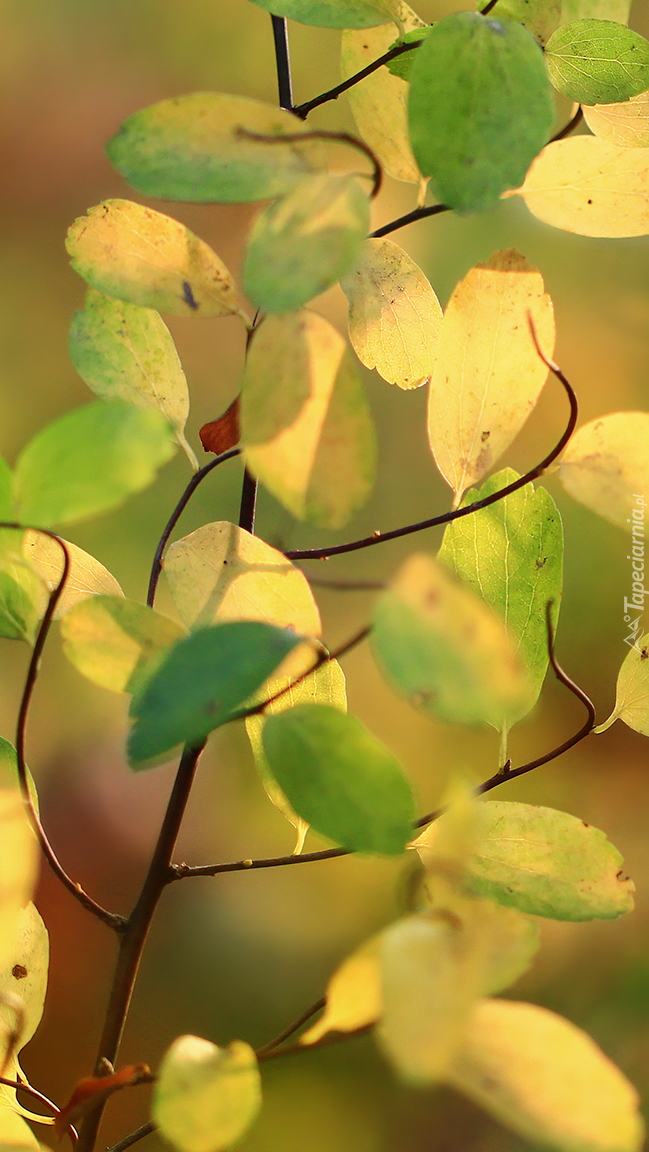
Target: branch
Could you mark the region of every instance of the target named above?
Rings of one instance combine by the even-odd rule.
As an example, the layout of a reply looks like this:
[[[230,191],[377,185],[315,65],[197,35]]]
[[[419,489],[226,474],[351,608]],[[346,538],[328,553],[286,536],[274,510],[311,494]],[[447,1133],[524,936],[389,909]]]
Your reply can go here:
[[[555,134],[548,143],[552,143],[561,140],[570,134],[581,122],[583,118],[583,110],[580,104],[578,108],[573,116],[564,127]]]
[[[143,1138],[157,1130],[152,1121],[148,1121],[135,1130],[113,1146],[106,1150],[109,1152],[123,1152]]]
[[[287,19],[272,15],[272,20],[278,87],[279,103],[281,108],[291,110],[293,105],[291,70]]]
[[[174,528],[191,497],[202,481],[213,469],[226,461],[239,455],[242,450],[238,447],[234,447],[211,461],[192,476],[170,517],[164,529],[155,552],[150,577],[146,603],[149,607],[153,606],[158,583],[162,567],[162,562],[166,546]]]
[[[497,502],[540,477],[561,453],[572,436],[578,416],[578,403],[574,391],[563,373],[555,363],[547,358],[539,347],[533,328],[532,334],[539,355],[549,369],[558,379],[566,391],[570,405],[570,415],[565,431],[551,452],[537,465],[523,476],[502,489],[467,506],[400,528],[386,532],[375,532],[370,536],[344,544],[315,549],[291,550],[285,552],[286,557],[291,560],[324,559],[334,555],[338,555],[363,549],[459,519]]]
[[[289,1038],[316,1014],[324,1008],[326,1004],[326,997],[322,997],[303,1013],[290,1025],[281,1032],[271,1041],[256,1051],[257,1060],[263,1059],[271,1052]]]
[[[393,232],[413,222],[451,210],[449,206],[442,204],[435,204],[437,205],[419,207],[387,224],[377,229],[370,234],[370,238],[380,238]]]
[[[323,130],[277,135],[253,132],[241,127],[235,130],[235,134],[242,138],[272,145],[288,143],[301,143],[308,140],[326,140],[350,145],[360,151],[369,159],[373,166],[373,189],[371,195],[372,199],[376,198],[381,188],[383,174],[381,165],[375,153],[366,142],[348,132]]]
[[[274,1049],[266,1053],[258,1054],[258,1060],[262,1062],[280,1057],[302,1054],[345,1041],[363,1036],[369,1033],[374,1026],[374,1022],[348,1032],[329,1032],[312,1044],[304,1045],[299,1043],[282,1048]]]
[[[311,111],[327,102],[334,100],[385,64],[403,54],[413,50],[422,44],[424,40],[399,45],[389,50],[370,64],[348,79],[342,82],[315,98],[291,109],[296,116],[305,120]]]

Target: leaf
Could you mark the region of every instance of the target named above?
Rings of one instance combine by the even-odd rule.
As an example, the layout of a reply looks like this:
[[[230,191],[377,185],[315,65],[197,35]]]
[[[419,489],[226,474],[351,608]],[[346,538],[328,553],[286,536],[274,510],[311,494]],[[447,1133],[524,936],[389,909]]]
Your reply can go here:
[[[391,74],[409,82],[416,49],[406,53],[389,60],[386,66]],[[394,49],[401,43],[414,43],[418,45],[429,36],[432,30],[432,26],[428,25],[423,28],[417,28],[407,33],[403,40],[396,39],[389,47]]]
[[[381,1014],[382,1008],[380,957],[382,933],[369,939],[344,960],[327,984],[325,1010],[319,1020],[300,1036],[300,1043],[307,1045],[315,1044],[326,1034],[332,1032],[352,1032],[375,1023]]]
[[[69,570],[62,594],[58,602],[54,619],[60,618],[73,607],[92,596],[123,596],[122,590],[116,579],[99,561],[76,545],[66,540],[65,544],[69,557]],[[59,581],[64,567],[62,548],[54,540],[40,532],[29,530],[23,534],[22,545],[23,554],[38,575],[48,591],[52,591]]]
[[[572,497],[626,531],[631,520],[632,510],[638,507],[637,494],[644,495],[649,489],[649,460],[645,449],[646,439],[649,434],[649,412],[617,412],[597,419],[581,427],[573,437],[561,459],[559,475],[566,490]]]
[[[530,484],[491,505],[446,526],[439,558],[494,609],[504,622],[527,674],[530,690],[523,715],[532,708],[539,696],[549,663],[546,606],[548,601],[553,600],[552,625],[556,631],[563,576],[563,534],[560,514],[548,491]],[[518,478],[518,474],[509,468],[490,478],[480,489],[465,497],[464,504],[482,499],[507,486]],[[520,713],[512,717],[512,722],[521,718]]]
[[[492,12],[493,18],[497,19],[506,18],[519,22],[531,32],[543,47],[561,20],[561,0],[499,0]],[[586,0],[586,4],[591,4],[594,0]]]
[[[14,495],[22,523],[48,526],[81,520],[107,511],[119,505],[130,495],[142,490],[152,482],[158,469],[171,458],[175,450],[169,423],[161,413],[148,409],[140,409],[121,401],[104,402],[96,401],[66,413],[38,432],[19,456],[14,477]]]
[[[240,436],[239,415],[240,399],[238,394],[223,414],[218,418],[203,425],[199,432],[202,446],[206,452],[212,452],[218,455],[239,444]]]
[[[416,50],[412,71],[409,104],[410,137],[414,154],[423,175],[429,176],[438,199],[461,214],[494,209],[503,190],[520,185],[530,164],[545,143],[554,122],[554,103],[547,71],[540,48],[526,28],[510,20],[493,20],[471,12],[458,12],[439,20],[421,48]]]
[[[550,78],[554,86],[564,95],[577,102],[592,105],[626,100],[649,87],[649,43],[641,36],[624,25],[609,20],[583,19],[565,24],[553,33],[545,49]]]
[[[311,521],[321,527],[337,528],[343,526],[368,497],[375,476],[376,446],[368,405],[341,336],[322,316],[306,311],[267,318],[255,334],[248,353],[241,397],[241,428],[248,468],[295,517]]]
[[[35,885],[38,867],[38,846],[19,791],[15,786],[0,789],[0,971],[4,970],[12,955],[15,935],[20,929],[20,917],[23,909],[30,899]]]
[[[77,1083],[70,1098],[57,1114],[54,1123],[56,1132],[60,1140],[65,1134],[70,1124],[76,1124],[87,1116],[94,1108],[108,1100],[110,1096],[124,1088],[150,1082],[152,1078],[148,1065],[144,1064],[126,1065],[118,1072],[101,1076],[91,1076],[80,1079]]]
[[[302,704],[295,708],[267,718],[263,730],[263,749],[271,771],[295,812],[323,835],[350,850],[381,855],[396,855],[402,852],[411,834],[414,807],[411,789],[396,759],[354,718],[324,704]]]
[[[425,554],[413,554],[400,568],[389,589],[378,598],[374,618],[372,646],[379,665],[389,681],[415,705],[446,721],[469,724],[483,721],[499,729],[504,718],[528,699],[529,688],[503,624],[486,604],[457,582],[445,568]]]
[[[7,1053],[7,1039],[18,1025],[19,1035],[13,1047],[13,1057],[11,1063],[15,1067],[18,1054],[35,1034],[42,1017],[47,986],[49,957],[49,936],[44,923],[34,904],[30,902],[18,912],[6,952],[6,958],[0,970],[0,1036],[0,1064],[4,1063]],[[20,1006],[19,1014],[11,1006],[11,1002]],[[3,1074],[13,1079],[13,1069]],[[15,1093],[10,1089],[10,1099],[15,1103]]]
[[[189,628],[226,620],[261,620],[281,628],[292,628],[303,635],[320,636],[321,624],[318,608],[305,575],[280,552],[247,531],[227,522],[215,522],[204,526],[170,546],[164,559],[164,570],[181,619]]]
[[[246,202],[275,197],[288,191],[301,176],[321,166],[319,147],[311,141],[300,144],[292,142],[284,148],[246,139],[239,130],[265,135],[288,135],[311,131],[303,121],[285,110],[246,97],[216,93],[195,93],[161,101],[138,112],[126,120],[106,148],[108,158],[129,183],[141,193],[161,199],[204,202]]]
[[[70,331],[69,342],[71,358],[75,367],[88,386],[103,400],[125,400],[140,407],[153,407],[163,412],[174,429],[176,440],[186,453],[194,469],[199,468],[196,458],[184,435],[184,430],[189,411],[189,396],[186,378],[170,333],[161,318],[155,311],[99,294],[92,289],[87,294],[85,309],[75,312]]]
[[[422,178],[411,150],[408,130],[407,107],[408,87],[397,77],[391,75],[386,67],[381,67],[350,89],[347,95],[359,134],[367,143],[380,161],[384,171],[395,179],[418,184]],[[394,39],[394,24],[383,24],[372,29],[344,30],[342,37],[341,64],[342,79],[347,80],[385,53]],[[395,10],[406,32],[426,26],[409,6],[404,2],[398,3]]]
[[[257,691],[299,641],[300,637],[293,631],[280,629],[264,623],[248,621],[235,621],[204,628],[179,641],[169,652],[139,695],[132,700],[130,712],[135,721],[128,743],[129,760],[134,767],[145,766],[147,762],[183,743],[197,743],[230,718],[232,713]]]
[[[474,853],[467,861],[465,881],[470,891],[526,913],[561,920],[614,919],[633,908],[634,885],[622,870],[623,858],[604,833],[567,813],[527,804],[491,801],[483,804],[484,814],[480,837]],[[435,845],[445,820],[444,815],[419,837],[415,845],[424,863],[437,852]]]
[[[335,28],[363,28],[385,23],[398,9],[398,0],[253,0],[260,7],[277,15],[290,18],[304,24]]]
[[[649,632],[631,646],[623,662],[618,675],[615,707],[611,715],[605,722],[594,729],[597,734],[605,731],[618,718],[624,721],[628,726],[644,735],[649,735]],[[642,613],[642,608],[636,608],[637,612]]]
[[[45,599],[41,582],[25,561],[19,559],[13,560],[8,557],[0,557],[0,636],[10,639],[24,640],[30,644],[34,643]]]
[[[341,285],[349,301],[349,330],[350,340],[359,359],[367,368],[375,368],[386,381],[405,389],[420,387],[429,381],[436,358],[442,312],[437,296],[422,271],[402,248],[388,239],[370,239],[365,242],[358,260]]]
[[[9,521],[13,521],[15,513],[12,495],[12,471],[2,456],[0,456],[0,519]]]
[[[223,1049],[196,1036],[186,1035],[177,1038],[164,1055],[154,1092],[152,1110],[153,1120],[163,1136],[182,1152],[218,1152],[240,1138],[254,1121],[261,1105],[261,1083],[255,1052],[246,1042],[236,1040]]]
[[[80,672],[95,683],[113,691],[131,693],[140,691],[153,672],[158,667],[168,648],[185,635],[185,629],[146,606],[121,597],[97,596],[83,601],[75,606],[62,618],[61,629],[65,654]]]
[[[622,24],[628,23],[632,0],[562,0],[562,23],[582,19],[587,17],[602,20],[616,21]]]
[[[522,196],[532,214],[544,222],[566,231],[588,236],[616,238],[649,234],[649,152],[643,148],[622,148],[595,137],[582,135],[553,142],[543,150],[530,169],[523,186],[514,193]]]
[[[0,1099],[0,1142],[3,1152],[41,1152],[42,1147],[27,1123]]]
[[[617,102],[584,107],[584,118],[591,131],[602,140],[620,147],[645,148],[649,147],[649,89],[620,103]]]
[[[266,716],[277,714],[304,703],[325,704],[346,712],[347,708],[345,675],[337,661],[330,658],[316,670],[269,704],[264,713],[247,717],[245,722],[257,768],[266,792],[274,805],[294,826],[298,837],[295,852],[299,853],[302,849],[309,824],[294,812],[273,776],[263,751],[262,734]],[[272,697],[286,687],[304,668],[293,668],[293,657],[289,657],[290,671],[280,677],[274,676],[265,685],[263,697]],[[308,667],[313,664],[313,650],[308,651]],[[304,652],[302,647],[295,650],[295,657]]]
[[[16,750],[10,742],[0,737],[0,791],[13,790],[19,798],[21,791],[18,773]],[[39,811],[39,803],[35,783],[28,767],[26,767],[26,776],[29,793],[37,814]]]
[[[228,270],[211,248],[179,222],[152,209],[128,200],[113,199],[105,201],[90,209],[87,215],[78,218],[68,230],[66,245],[74,270],[99,292],[138,305],[182,316],[198,314],[209,317],[237,314],[248,320],[240,309],[234,283]]]
[[[442,321],[429,397],[428,420],[429,441],[439,470],[456,495],[455,506],[466,489],[483,478],[516,437],[536,403],[547,376],[547,367],[537,353],[528,322],[531,315],[540,346],[551,357],[555,335],[552,301],[544,291],[543,277],[516,250],[509,250],[496,253],[486,263],[475,266],[455,288]]]
[[[482,1000],[475,1009],[462,1050],[447,1076],[448,1082],[524,1139],[563,1152],[639,1152],[643,1138],[643,1122],[638,1114],[638,1096],[631,1084],[585,1033],[553,1012],[532,1004],[499,1000]]]
[[[280,313],[296,310],[340,280],[353,265],[370,226],[369,199],[354,175],[339,176],[323,173],[303,177],[285,197],[272,203],[259,214],[254,222],[248,242],[243,277],[246,294],[263,312]]]

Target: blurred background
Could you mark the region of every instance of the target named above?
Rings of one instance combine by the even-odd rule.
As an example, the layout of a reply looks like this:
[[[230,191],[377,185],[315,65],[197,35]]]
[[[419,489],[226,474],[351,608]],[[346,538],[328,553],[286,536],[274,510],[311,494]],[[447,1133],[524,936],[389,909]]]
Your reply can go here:
[[[12,464],[24,443],[48,420],[91,398],[67,354],[67,332],[73,312],[83,302],[84,286],[68,267],[63,237],[73,219],[107,196],[136,198],[104,158],[103,145],[127,115],[163,97],[210,88],[277,101],[270,16],[245,0],[0,0],[0,450]],[[237,1037],[262,1045],[320,995],[338,960],[406,907],[412,862],[351,859],[184,882],[167,891],[149,940],[121,1058],[155,1065],[175,1035],[191,1031],[220,1044]],[[499,796],[563,808],[606,830],[638,886],[637,911],[618,923],[544,924],[540,958],[513,993],[560,1011],[589,1032],[649,1096],[649,744],[619,722],[554,763],[499,791]],[[420,262],[444,304],[465,271],[500,248],[516,247],[541,269],[555,304],[558,333],[556,357],[579,393],[582,422],[612,410],[649,408],[649,239],[593,240],[558,232],[534,220],[516,197],[489,215],[459,220],[450,213],[412,226],[395,237]],[[28,758],[38,782],[46,825],[67,869],[98,898],[127,913],[138,892],[163,810],[174,766],[132,776],[123,755],[127,700],[89,685],[62,657],[56,635],[46,653],[28,732]],[[265,1066],[265,1108],[240,1148],[257,1152],[522,1152],[525,1146],[450,1091],[416,1092],[398,1085],[369,1038]],[[44,870],[38,900],[53,941],[50,993],[41,1030],[23,1057],[31,1082],[61,1104],[93,1063],[115,950],[112,934],[85,914]],[[570,501],[552,476],[546,483],[560,507],[566,532],[566,579],[557,648],[566,669],[593,697],[601,720],[612,710],[616,673],[625,654],[622,601],[629,588],[625,534]],[[339,536],[296,523],[262,492],[256,530],[271,543],[288,548],[333,542],[423,518],[449,506],[449,493],[435,468],[425,440],[425,389],[405,394],[364,372],[379,434],[380,466],[374,497]],[[289,852],[294,832],[264,796],[242,726],[210,738],[176,858],[198,864]],[[434,724],[397,699],[382,682],[364,646],[345,660],[351,708],[402,760],[414,782],[422,812],[434,807],[453,768],[464,768],[480,781],[497,767],[497,735]],[[156,539],[188,478],[187,463],[178,455],[153,486],[117,512],[71,530],[70,538],[99,558],[119,579],[127,595],[143,600]],[[237,320],[169,320],[191,387],[189,434],[203,462],[197,428],[222,412],[237,392],[245,340]],[[578,728],[584,718],[577,702],[550,679],[538,707],[510,738],[514,764],[544,753]],[[194,228],[238,276],[252,206],[155,205]],[[291,25],[295,99],[304,100],[338,81],[339,33]],[[566,400],[551,380],[536,411],[503,463],[525,471],[545,454],[566,423]],[[385,579],[414,547],[436,550],[442,537],[437,531],[333,560],[315,571],[330,578]],[[205,482],[181,521],[181,536],[209,520],[237,519],[242,467],[234,460]],[[327,641],[335,645],[367,621],[372,595],[318,590]],[[0,733],[11,738],[28,653],[24,646],[1,639]],[[108,1110],[102,1145],[114,1142],[147,1118],[146,1088],[118,1096]],[[390,181],[375,208],[376,226],[414,207],[414,188]],[[344,98],[313,115],[314,125],[353,127]],[[344,331],[346,302],[337,288],[316,305]],[[418,13],[429,21],[463,5],[420,0]],[[649,7],[637,1],[632,24],[649,35]],[[173,611],[163,587],[159,605]],[[323,846],[310,834],[307,849]]]

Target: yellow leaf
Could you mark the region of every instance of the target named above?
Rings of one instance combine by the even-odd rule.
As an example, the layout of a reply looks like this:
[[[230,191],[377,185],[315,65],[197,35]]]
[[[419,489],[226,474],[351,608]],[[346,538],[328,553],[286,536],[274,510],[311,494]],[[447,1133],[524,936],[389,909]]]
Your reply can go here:
[[[0,1099],[0,1147],[3,1152],[39,1152],[41,1146],[26,1121],[11,1108],[9,1104]],[[47,1151],[43,1147],[43,1152]]]
[[[403,249],[388,239],[369,239],[365,243],[358,261],[341,285],[349,301],[349,334],[352,345],[362,363],[369,368],[375,368],[384,379],[404,389],[416,388],[428,382],[433,371],[442,316],[442,309],[435,293],[423,272]]]
[[[620,147],[645,148],[649,147],[649,90],[632,97],[627,101],[608,104],[601,104],[583,107],[584,118],[591,131],[599,138]]]
[[[0,1065],[5,1060],[7,1051],[7,1040],[18,1025],[20,1034],[4,1074],[10,1079],[25,1078],[17,1059],[18,1055],[35,1033],[42,1017],[48,978],[49,950],[49,937],[42,919],[34,904],[29,903],[19,913],[15,923],[10,955],[0,970],[0,993],[3,999],[0,1003]],[[48,1115],[40,1116],[25,1108],[17,1102],[15,1090],[3,1084],[0,1088],[0,1107],[7,1105],[22,1116],[47,1124],[53,1124],[53,1118]],[[2,1123],[0,1119],[0,1145],[2,1142]]]
[[[410,147],[407,114],[408,84],[383,66],[349,90],[347,94],[359,134],[374,151],[386,172],[395,179],[418,184],[422,178]],[[342,38],[341,69],[343,81],[351,77],[385,53],[395,41],[395,29],[392,23],[364,29],[345,29]],[[398,13],[406,33],[426,25],[405,2],[398,5]]]
[[[521,188],[505,195],[521,195],[534,216],[546,223],[566,231],[588,236],[616,238],[649,234],[649,151],[644,148],[624,148],[596,137],[582,135],[554,142],[546,146],[533,163]]]
[[[18,787],[0,790],[0,972],[10,959],[22,909],[30,900],[37,876],[38,848]]]
[[[121,587],[109,571],[97,560],[75,544],[65,541],[70,560],[69,572],[62,595],[57,604],[55,619],[61,617],[75,605],[88,597],[100,595],[123,596]],[[22,544],[23,554],[43,582],[48,591],[53,591],[63,572],[63,551],[56,541],[40,533],[31,530],[24,533]]]
[[[69,229],[66,244],[73,268],[97,291],[139,305],[182,316],[195,314],[210,317],[232,314],[242,315],[233,280],[228,270],[211,248],[179,222],[159,212],[131,201],[116,199],[105,201],[90,209],[86,216],[79,217]]]
[[[638,1111],[638,1097],[632,1085],[584,1032],[549,1010],[527,1003],[487,999],[476,1005],[459,1055],[445,1079],[524,1139],[563,1152],[639,1152],[643,1138],[643,1123]]]
[[[649,430],[649,412],[619,412],[604,416],[581,427],[570,441],[560,463],[560,478],[568,493],[574,498],[613,523],[630,532],[632,510],[638,507],[636,496],[642,497],[644,506],[645,493],[649,493],[649,458],[646,447]]]
[[[621,719],[634,730],[649,736],[649,632],[632,646],[621,666],[618,676],[615,707],[612,714],[605,722],[593,730],[597,733],[605,731],[617,718]],[[643,609],[637,606],[634,612],[641,616]]]
[[[301,1036],[300,1042],[307,1045],[315,1043],[328,1032],[352,1032],[375,1022],[381,1014],[382,1005],[380,964],[381,934],[371,938],[358,948],[344,961],[331,978],[327,986],[325,1011],[319,1020]]]
[[[549,357],[554,347],[554,322],[551,298],[545,294],[542,277],[515,249],[496,253],[486,264],[474,267],[454,290],[441,325],[437,358],[431,382],[428,415],[429,440],[438,468],[455,493],[455,506],[459,505],[463,492],[488,472],[517,435],[535,405],[548,373],[536,350],[527,319],[531,314],[539,343]]]
[[[341,528],[366,500],[373,484],[376,455],[374,433],[367,402],[341,335],[321,316],[311,311],[304,310],[279,316],[270,315],[256,331],[248,352],[241,397],[241,427],[248,468],[294,516],[328,528]]]
[[[562,0],[561,9],[561,24],[586,18],[612,21],[623,24],[628,24],[631,0]]]

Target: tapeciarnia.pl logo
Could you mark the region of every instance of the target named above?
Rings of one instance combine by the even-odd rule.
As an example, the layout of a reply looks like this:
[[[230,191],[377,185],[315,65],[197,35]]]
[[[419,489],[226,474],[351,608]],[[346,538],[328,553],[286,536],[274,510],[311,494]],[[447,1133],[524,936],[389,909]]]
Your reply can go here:
[[[644,598],[649,592],[644,585],[645,563],[644,565],[645,511],[646,503],[643,495],[633,494],[636,505],[632,510],[628,522],[631,526],[631,554],[627,556],[632,565],[632,592],[631,597],[624,596],[624,621],[630,631],[623,641],[630,646],[639,650],[639,641],[644,631],[641,621],[644,611]]]

